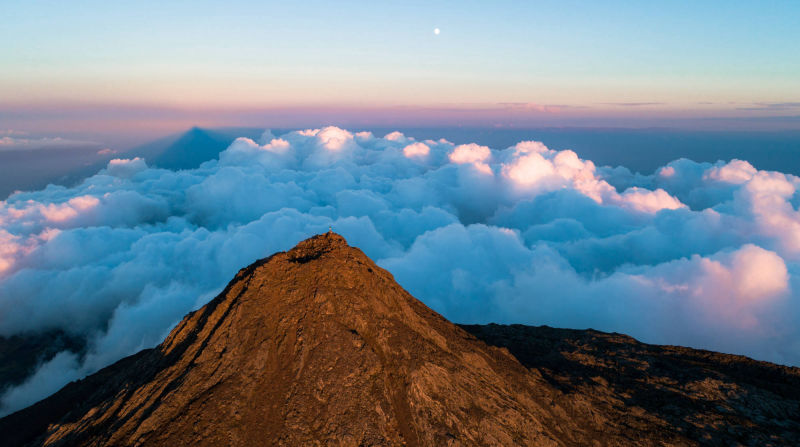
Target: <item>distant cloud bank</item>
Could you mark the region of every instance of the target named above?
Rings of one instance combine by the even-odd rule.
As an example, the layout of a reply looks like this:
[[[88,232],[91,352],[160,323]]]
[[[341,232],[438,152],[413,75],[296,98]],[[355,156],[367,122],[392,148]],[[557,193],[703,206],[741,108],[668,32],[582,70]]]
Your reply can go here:
[[[745,161],[698,163],[682,158],[645,177],[623,168],[598,167],[569,150],[555,151],[534,140],[497,150],[475,144],[455,145],[445,140],[416,141],[396,131],[383,137],[328,126],[276,136],[266,131],[260,141],[238,138],[219,158],[192,170],[174,171],[150,168],[144,159],[118,159],[74,188],[51,186],[41,191],[15,194],[0,204],[0,336],[57,328],[86,338],[89,352],[83,359],[65,351],[44,365],[27,382],[3,395],[4,413],[21,408],[57,390],[61,386],[140,349],[157,345],[181,317],[214,297],[239,268],[327,229],[329,225],[389,270],[406,289],[451,320],[467,323],[520,323],[624,332],[651,343],[678,344],[735,353],[800,366],[800,212],[800,177],[757,170]]]
[[[12,130],[0,130],[0,151],[12,151],[41,149],[70,148],[92,146],[99,146],[96,142],[67,139],[60,137],[54,137],[32,136],[24,132]]]

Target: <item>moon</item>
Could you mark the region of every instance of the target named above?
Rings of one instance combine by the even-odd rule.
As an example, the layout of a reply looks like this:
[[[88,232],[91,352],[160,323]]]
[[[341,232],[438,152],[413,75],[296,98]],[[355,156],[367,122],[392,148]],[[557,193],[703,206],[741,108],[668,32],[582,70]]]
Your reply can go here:
[[[433,31],[435,35],[439,35],[440,34],[440,30],[439,28],[435,28]]]

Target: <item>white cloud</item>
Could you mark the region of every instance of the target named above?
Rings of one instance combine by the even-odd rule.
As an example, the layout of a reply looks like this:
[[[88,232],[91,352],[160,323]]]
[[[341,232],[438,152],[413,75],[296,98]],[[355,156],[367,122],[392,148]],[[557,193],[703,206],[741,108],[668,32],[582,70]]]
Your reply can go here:
[[[393,131],[388,134],[383,138],[386,140],[396,142],[404,142],[408,141],[404,134],[398,131]]]
[[[316,136],[322,146],[327,149],[332,151],[336,151],[341,149],[348,145],[353,139],[353,134],[345,130],[333,126],[329,126],[319,131]]]
[[[464,144],[456,146],[452,152],[448,156],[450,162],[457,164],[466,164],[471,165],[477,171],[486,175],[492,175],[493,171],[487,162],[491,157],[491,150],[487,147],[472,143],[470,144]]]
[[[481,163],[487,161],[491,156],[491,150],[487,147],[472,143],[456,146],[454,150],[450,153],[449,158],[452,163],[460,164],[477,163]]]
[[[615,201],[623,205],[639,211],[653,213],[665,209],[671,210],[681,208],[685,206],[677,199],[662,189],[658,189],[651,191],[636,187],[632,187],[623,192]]]
[[[418,142],[410,144],[403,148],[403,154],[408,158],[415,159],[423,159],[427,158],[430,153],[430,147],[424,143]]]
[[[142,159],[137,157],[133,159],[113,159],[108,162],[105,172],[106,173],[113,176],[123,178],[129,178],[137,173],[147,169],[146,162]]]
[[[735,184],[741,184],[746,182],[751,179],[758,171],[748,162],[740,160],[733,160],[728,163],[721,166],[718,166],[706,171],[705,177],[709,179]]]
[[[380,139],[369,133],[329,127],[276,135],[266,131],[257,142],[240,137],[218,158],[195,169],[176,172],[148,167],[145,160],[112,160],[103,171],[72,188],[51,186],[41,191],[14,194],[0,204],[0,335],[58,328],[86,338],[90,352],[80,361],[66,352],[40,368],[37,375],[2,398],[7,410],[32,402],[71,378],[80,377],[141,348],[155,345],[185,313],[206,303],[243,266],[332,226],[352,243],[389,269],[403,286],[445,316],[459,322],[512,322],[621,331],[650,342],[682,344],[743,354],[798,365],[800,302],[795,292],[800,268],[800,220],[797,176],[758,171],[744,161],[703,163],[677,159],[650,176],[635,175],[623,168],[597,167],[572,151],[554,151],[537,142],[523,142],[501,151],[474,144],[456,145],[443,139],[417,142],[397,132]]]

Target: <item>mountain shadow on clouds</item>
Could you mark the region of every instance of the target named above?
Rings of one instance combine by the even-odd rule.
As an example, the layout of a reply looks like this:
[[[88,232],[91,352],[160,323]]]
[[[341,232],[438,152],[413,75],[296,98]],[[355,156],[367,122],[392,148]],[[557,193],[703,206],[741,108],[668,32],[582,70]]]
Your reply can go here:
[[[66,186],[72,186],[97,173],[107,166],[110,159],[117,158],[144,158],[149,166],[175,170],[197,168],[204,162],[215,159],[237,138],[243,136],[256,139],[264,130],[249,128],[233,128],[209,129],[194,127],[187,131],[162,138],[124,151],[100,150],[101,146],[91,146],[71,148],[5,151],[0,152],[0,201],[17,190],[30,191],[41,189],[50,184]]]
[[[260,135],[260,131],[249,129],[224,129],[214,130],[195,127],[179,135],[174,135],[137,147],[125,152],[126,157],[137,157],[144,158],[150,166],[174,170],[197,168],[204,162],[218,158],[220,152],[224,151],[237,137],[244,136],[256,138]]]

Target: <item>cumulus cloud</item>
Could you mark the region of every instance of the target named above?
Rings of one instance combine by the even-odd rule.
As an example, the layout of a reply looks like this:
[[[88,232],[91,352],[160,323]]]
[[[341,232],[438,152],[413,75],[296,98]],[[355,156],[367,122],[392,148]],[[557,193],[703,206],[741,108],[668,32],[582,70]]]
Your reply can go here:
[[[403,148],[403,154],[408,158],[414,158],[423,159],[427,158],[430,152],[430,147],[424,143],[420,142],[415,142],[410,144]]]
[[[634,174],[623,167],[598,167],[569,150],[553,150],[534,140],[495,150],[474,144],[456,145],[446,140],[417,141],[396,131],[384,137],[330,127],[277,134],[267,131],[257,141],[240,137],[215,159],[193,170],[175,171],[151,168],[144,159],[115,159],[94,176],[71,188],[52,186],[40,191],[14,194],[0,204],[0,336],[58,329],[85,338],[87,354],[61,353],[43,366],[24,384],[2,395],[4,413],[34,402],[70,380],[81,377],[137,350],[156,345],[186,313],[203,305],[220,291],[240,268],[331,226],[393,273],[403,287],[456,322],[543,324],[624,332],[648,342],[678,344],[737,353],[789,364],[800,364],[800,298],[797,294],[800,260],[799,178],[781,173],[758,171],[745,161],[706,163],[677,160],[649,175]]]
[[[491,168],[487,162],[491,157],[491,150],[487,147],[471,143],[456,146],[448,156],[450,162],[456,164],[464,164],[473,166],[478,171],[487,175],[492,175],[493,173]]]
[[[142,159],[137,157],[133,159],[113,159],[109,161],[104,173],[117,177],[124,178],[129,178],[137,173],[147,169],[146,162]]]
[[[740,160],[732,160],[731,162],[720,166],[713,167],[705,172],[705,178],[733,184],[741,184],[746,182],[751,179],[758,171],[748,162]],[[668,167],[662,171],[662,175],[669,175],[674,172],[674,168]]]
[[[450,161],[457,164],[482,163],[489,159],[491,156],[491,150],[487,147],[472,143],[470,144],[465,144],[457,146],[454,149],[449,155]]]

